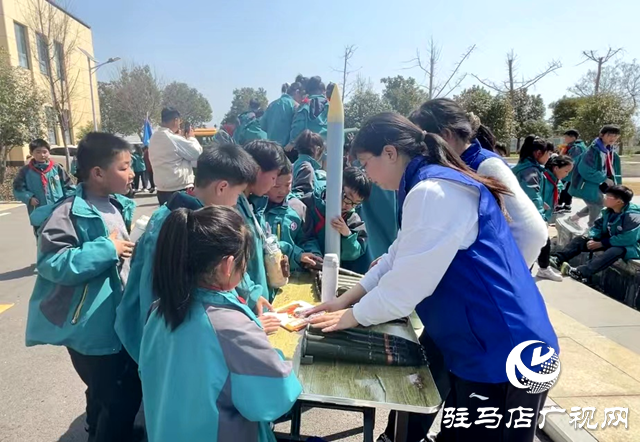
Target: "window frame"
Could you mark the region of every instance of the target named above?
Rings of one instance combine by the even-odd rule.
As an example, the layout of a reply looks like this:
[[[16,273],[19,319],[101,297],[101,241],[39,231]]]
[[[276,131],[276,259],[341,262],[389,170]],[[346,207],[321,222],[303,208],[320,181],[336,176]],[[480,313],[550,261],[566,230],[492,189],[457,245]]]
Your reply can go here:
[[[18,54],[18,63],[20,67],[30,70],[31,68],[31,63],[29,47],[28,27],[14,20],[14,31],[16,42],[16,47]],[[19,34],[22,39],[23,44],[25,53],[23,54],[21,50],[20,45],[20,41]],[[26,66],[23,65],[23,55],[26,57]]]
[[[44,75],[49,76],[51,75],[51,71],[49,47],[48,41],[44,35],[40,33],[36,33],[36,47],[38,56],[39,68],[40,72]],[[43,54],[43,51],[46,51],[46,54]],[[43,60],[43,56],[45,57]]]

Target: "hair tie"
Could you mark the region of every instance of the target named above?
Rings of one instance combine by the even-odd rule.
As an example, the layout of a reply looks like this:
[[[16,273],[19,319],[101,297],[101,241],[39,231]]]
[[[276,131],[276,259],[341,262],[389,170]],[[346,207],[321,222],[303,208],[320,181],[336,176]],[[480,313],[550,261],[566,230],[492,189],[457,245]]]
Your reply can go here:
[[[422,131],[421,140],[419,141],[424,142],[425,140],[427,135],[427,131],[425,130]]]
[[[473,131],[476,132],[479,128],[482,123],[481,122],[480,118],[472,112],[468,112],[467,115]]]

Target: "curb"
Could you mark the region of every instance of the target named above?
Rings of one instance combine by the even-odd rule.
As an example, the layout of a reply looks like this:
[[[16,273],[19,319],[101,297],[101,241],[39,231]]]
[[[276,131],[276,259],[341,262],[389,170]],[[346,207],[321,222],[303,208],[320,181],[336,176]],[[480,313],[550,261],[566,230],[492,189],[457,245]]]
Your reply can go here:
[[[582,428],[574,428],[574,425],[569,423],[570,421],[570,416],[566,413],[561,414],[555,413],[550,413],[546,415],[546,419],[544,427],[542,430],[553,442],[597,442],[597,439],[592,436],[588,431]],[[544,407],[546,409],[559,406],[551,399],[547,398]]]

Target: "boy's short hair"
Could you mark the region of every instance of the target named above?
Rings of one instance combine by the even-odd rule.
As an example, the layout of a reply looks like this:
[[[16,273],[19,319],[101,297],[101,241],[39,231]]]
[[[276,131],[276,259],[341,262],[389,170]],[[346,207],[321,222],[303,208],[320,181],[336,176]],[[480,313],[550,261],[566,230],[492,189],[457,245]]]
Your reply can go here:
[[[361,169],[354,167],[347,167],[343,173],[343,186],[347,186],[355,191],[363,200],[367,200],[370,196],[372,188],[372,182],[368,177]]]
[[[616,185],[608,188],[605,193],[613,196],[623,201],[625,205],[631,202],[634,195],[633,191],[629,188],[625,186],[621,185]]]
[[[606,125],[602,127],[600,131],[600,135],[612,134],[616,135],[620,135],[621,133],[620,127],[616,125]]]
[[[131,148],[130,144],[121,138],[111,134],[99,132],[90,132],[79,142],[76,156],[77,162],[77,170],[76,175],[84,181],[89,178],[89,171],[96,166],[106,170],[110,166],[116,156],[122,152],[131,152]]]
[[[172,107],[166,107],[162,109],[161,114],[161,119],[162,123],[168,123],[176,119],[176,118],[180,118],[181,114],[178,110]]]
[[[285,155],[281,168],[280,166],[279,176],[287,175],[292,174],[293,170],[291,161]]]
[[[226,180],[233,186],[252,183],[255,181],[258,170],[258,166],[252,157],[238,145],[231,143],[225,143],[220,145],[205,149],[199,157],[197,161],[197,167],[195,175],[195,186],[202,188],[217,180]]]
[[[50,151],[50,146],[48,142],[44,139],[38,138],[30,142],[29,147],[29,152],[31,153],[36,149],[41,148],[45,148]]]
[[[565,131],[563,135],[576,138],[577,140],[580,136],[579,132],[575,129],[570,129],[566,131]]]
[[[244,148],[253,158],[263,172],[270,172],[276,170],[280,170],[286,157],[283,150],[278,143],[266,140],[255,140],[246,144]]]

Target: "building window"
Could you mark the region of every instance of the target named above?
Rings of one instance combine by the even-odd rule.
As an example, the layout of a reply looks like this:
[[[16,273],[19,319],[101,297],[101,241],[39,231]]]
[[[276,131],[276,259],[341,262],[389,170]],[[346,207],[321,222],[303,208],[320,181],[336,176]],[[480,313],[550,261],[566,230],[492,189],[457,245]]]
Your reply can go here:
[[[56,115],[54,109],[49,106],[45,106],[45,114],[47,130],[47,141],[52,145],[57,145],[56,129],[58,125]]]
[[[40,69],[41,73],[45,75],[49,75],[50,71],[50,63],[48,43],[45,37],[41,34],[37,34],[37,47],[39,62]]]
[[[27,35],[27,28],[24,26],[14,21],[14,27],[17,47],[19,60],[19,65],[24,68],[30,69],[29,54],[28,50]]]
[[[64,54],[64,50],[60,42],[55,42],[55,57],[57,73],[58,77],[63,81],[65,80],[65,71]]]

